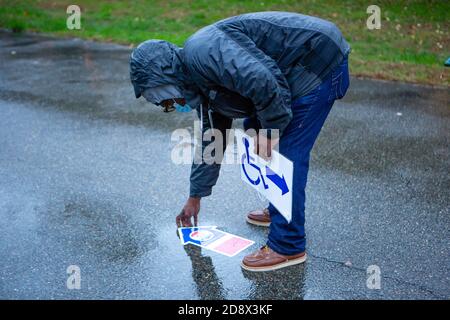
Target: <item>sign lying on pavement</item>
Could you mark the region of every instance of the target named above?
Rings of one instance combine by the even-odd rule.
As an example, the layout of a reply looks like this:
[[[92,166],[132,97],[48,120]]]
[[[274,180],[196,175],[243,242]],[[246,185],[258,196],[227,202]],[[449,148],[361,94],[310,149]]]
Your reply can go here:
[[[276,151],[272,151],[272,156],[270,161],[266,161],[254,153],[254,146],[253,138],[247,135],[241,130],[236,130],[235,134],[237,139],[238,153],[239,160],[241,164],[241,179],[255,189],[272,203],[288,222],[291,222],[292,216],[292,191],[293,169],[293,163],[288,159]]]
[[[184,227],[178,228],[179,237],[183,245],[191,244],[231,257],[235,255],[255,243],[255,242],[220,230],[218,230],[216,226],[202,226],[200,227]]]

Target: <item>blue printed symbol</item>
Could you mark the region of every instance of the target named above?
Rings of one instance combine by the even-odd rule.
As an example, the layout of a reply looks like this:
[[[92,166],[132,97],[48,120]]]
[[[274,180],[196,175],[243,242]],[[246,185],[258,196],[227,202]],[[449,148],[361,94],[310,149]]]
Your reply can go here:
[[[243,137],[243,141],[245,148],[245,154],[242,155],[241,163],[243,171],[245,175],[249,182],[255,186],[262,182],[264,189],[268,189],[269,187],[264,180],[264,176],[262,172],[260,167],[254,163],[251,162],[255,160],[250,154],[249,149],[250,144],[247,138]],[[289,190],[284,175],[280,176],[278,175],[271,169],[267,166],[265,166],[266,172],[266,177],[276,185],[281,191],[283,195],[290,191]],[[250,165],[253,168],[259,173],[256,179],[252,179],[249,175],[246,169],[246,164]]]
[[[268,185],[265,183],[263,175],[260,168],[255,164],[250,162],[255,160],[254,159],[254,158],[250,156],[249,149],[249,142],[244,136],[243,141],[245,148],[245,154],[243,154],[241,163],[243,171],[249,182],[253,184],[254,185],[259,185],[260,181],[262,181],[264,188],[264,189],[268,189]],[[245,167],[245,159],[249,165],[258,171],[258,175],[257,179],[254,180],[250,178]]]
[[[266,165],[266,175],[268,179],[269,179],[282,190],[282,195],[286,194],[289,191],[284,175],[280,177],[279,175],[278,175],[268,167]]]
[[[206,226],[204,227],[190,227],[179,228],[179,232],[183,243],[185,244],[189,243],[197,245],[202,245],[223,234],[223,231],[216,230],[216,226]]]

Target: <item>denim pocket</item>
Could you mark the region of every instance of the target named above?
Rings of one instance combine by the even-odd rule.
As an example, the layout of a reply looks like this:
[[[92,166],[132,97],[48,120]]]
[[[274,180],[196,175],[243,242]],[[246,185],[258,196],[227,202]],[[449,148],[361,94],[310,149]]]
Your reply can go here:
[[[331,102],[337,99],[338,99],[340,87],[341,78],[342,76],[342,72],[340,67],[338,67],[337,70],[333,71],[331,75],[331,80],[328,99],[328,102]]]
[[[339,89],[339,94],[337,98],[337,99],[341,99],[345,96],[347,91],[349,87],[349,77],[348,72],[343,74],[340,82]]]
[[[348,61],[346,58],[343,63],[341,65],[339,69],[340,71],[340,76],[339,80],[337,84],[337,88],[336,92],[337,94],[336,99],[342,99],[345,95],[349,87],[349,78],[348,65]]]

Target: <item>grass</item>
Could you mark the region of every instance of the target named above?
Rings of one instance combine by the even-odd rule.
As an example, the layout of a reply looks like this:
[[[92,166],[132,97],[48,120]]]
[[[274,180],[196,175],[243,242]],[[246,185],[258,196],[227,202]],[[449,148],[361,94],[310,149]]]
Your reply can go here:
[[[450,56],[449,21],[450,1],[419,0],[415,1],[380,0],[376,3],[381,9],[382,25],[380,30],[368,30],[366,26],[367,13],[366,9],[370,2],[359,0],[269,0],[249,1],[227,0],[137,0],[133,1],[89,0],[66,1],[58,0],[26,0],[20,1],[0,0],[0,27],[14,30],[16,32],[31,31],[47,33],[59,36],[76,37],[127,44],[132,46],[151,38],[163,39],[182,45],[186,38],[200,28],[223,18],[247,12],[277,10],[299,12],[320,17],[335,22],[340,28],[353,49],[350,62],[352,75],[427,84],[450,85],[450,69],[443,66],[444,61]],[[66,26],[67,6],[74,3],[78,4],[82,10],[81,30],[68,30]]]

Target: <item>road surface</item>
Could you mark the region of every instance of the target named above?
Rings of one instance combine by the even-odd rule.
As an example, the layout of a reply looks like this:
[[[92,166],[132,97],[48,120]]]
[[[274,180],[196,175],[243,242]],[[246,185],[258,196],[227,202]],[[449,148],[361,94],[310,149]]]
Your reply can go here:
[[[425,87],[398,83],[353,79],[347,97],[335,104],[313,151],[307,191],[307,234],[309,259],[306,264],[268,273],[248,273],[239,268],[242,257],[265,243],[268,231],[245,223],[245,212],[265,204],[240,178],[238,165],[225,165],[212,196],[202,200],[201,225],[217,225],[220,229],[255,241],[256,245],[232,258],[208,251],[182,246],[176,235],[175,218],[187,197],[190,165],[173,165],[170,155],[174,144],[170,136],[176,128],[192,128],[194,114],[164,113],[144,101],[135,99],[129,80],[128,62],[130,49],[125,46],[0,32],[0,295],[2,299],[340,299],[450,299],[449,139],[450,135],[449,89]],[[67,289],[67,267],[77,265],[81,273],[81,289]],[[376,265],[380,271],[380,290],[367,287],[367,268]]]

